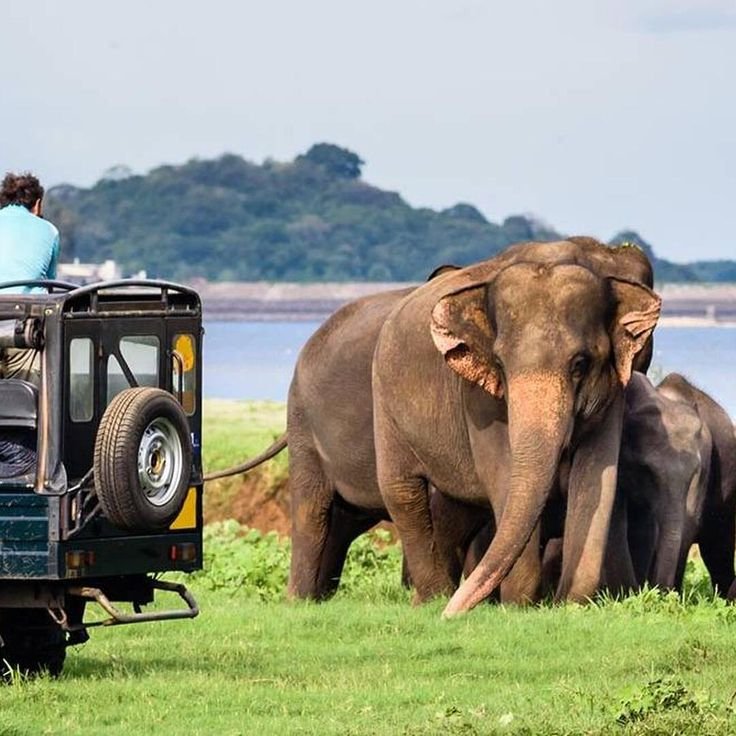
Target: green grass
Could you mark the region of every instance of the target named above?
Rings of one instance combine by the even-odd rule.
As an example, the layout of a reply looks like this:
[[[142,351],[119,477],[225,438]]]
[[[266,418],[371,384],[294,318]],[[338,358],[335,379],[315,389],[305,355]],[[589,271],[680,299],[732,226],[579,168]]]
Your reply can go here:
[[[208,400],[204,403],[203,426],[203,461],[205,472],[210,472],[231,467],[261,453],[286,430],[286,405],[278,402],[257,401]],[[237,499],[244,493],[251,494],[258,500],[283,493],[288,472],[288,449],[278,454],[275,458],[252,471],[246,476],[241,475],[208,483],[205,495],[205,520],[231,517]]]
[[[208,570],[189,580],[203,608],[199,619],[93,631],[90,643],[71,650],[61,679],[20,680],[0,689],[0,734],[253,734],[720,734],[736,732],[733,708],[733,649],[736,636],[736,609],[709,598],[695,564],[689,575],[690,589],[685,598],[648,591],[630,599],[580,606],[513,608],[486,605],[455,621],[441,620],[442,600],[415,609],[399,583],[399,549],[363,539],[351,555],[342,592],[325,604],[289,603],[282,599],[289,543],[226,523],[209,530]]]
[[[226,468],[257,454],[268,447],[274,439],[282,434],[286,428],[286,407],[285,403],[266,401],[240,401],[211,399],[204,401],[203,440],[203,458],[205,470],[209,472]],[[279,467],[285,468],[287,453],[283,451],[274,462]]]
[[[187,578],[203,609],[197,620],[92,630],[89,644],[69,650],[65,672],[59,680],[18,678],[0,690],[0,736],[51,734],[391,734],[560,734],[736,734],[734,663],[736,608],[713,599],[701,563],[689,562],[686,593],[681,597],[648,591],[623,601],[602,600],[589,606],[481,607],[452,622],[441,620],[442,600],[416,609],[399,583],[400,549],[386,543],[386,533],[360,538],[351,551],[341,589],[333,600],[323,604],[289,603],[283,598],[289,557],[288,542],[225,522],[206,529],[206,570]],[[224,467],[262,449],[284,428],[283,405],[206,402],[205,455],[208,467]]]

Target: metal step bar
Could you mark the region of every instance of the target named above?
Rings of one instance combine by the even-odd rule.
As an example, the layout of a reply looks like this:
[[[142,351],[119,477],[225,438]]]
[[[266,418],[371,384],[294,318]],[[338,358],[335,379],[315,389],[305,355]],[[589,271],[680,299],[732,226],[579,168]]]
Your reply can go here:
[[[110,617],[102,620],[69,625],[65,612],[49,608],[49,612],[54,619],[66,631],[71,632],[85,630],[92,627],[121,625],[157,621],[195,618],[199,613],[199,607],[191,592],[182,584],[156,580],[150,581],[152,589],[176,593],[187,605],[186,609],[143,612],[136,610],[132,613],[127,613],[115,607],[106,595],[99,588],[89,587],[72,587],[67,590],[69,594],[97,602]]]

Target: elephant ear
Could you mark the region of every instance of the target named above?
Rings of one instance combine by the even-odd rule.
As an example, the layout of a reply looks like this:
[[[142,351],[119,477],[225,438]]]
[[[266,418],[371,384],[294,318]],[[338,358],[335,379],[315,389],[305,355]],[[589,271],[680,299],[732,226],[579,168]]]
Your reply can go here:
[[[435,306],[432,313],[431,332],[435,346],[444,356],[449,367],[465,379],[479,385],[494,397],[499,398],[503,397],[503,387],[500,372],[493,357],[492,351],[495,335],[488,319],[487,308],[487,288],[485,284],[469,286],[444,296]]]
[[[631,376],[634,359],[650,338],[659,318],[661,307],[661,298],[648,287],[638,283],[615,278],[609,278],[615,304],[615,313],[611,330],[611,334],[615,358],[616,371],[623,386],[627,385]]]

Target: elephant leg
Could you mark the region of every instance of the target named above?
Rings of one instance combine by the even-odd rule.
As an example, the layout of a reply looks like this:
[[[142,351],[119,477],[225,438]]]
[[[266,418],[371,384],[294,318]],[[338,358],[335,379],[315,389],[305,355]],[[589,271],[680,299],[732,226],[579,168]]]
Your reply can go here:
[[[588,433],[582,439],[574,454],[569,476],[567,509],[563,547],[562,571],[556,595],[557,600],[571,599],[577,601],[583,601],[592,597],[600,587],[604,571],[606,547],[610,543],[609,534],[616,492],[618,463],[623,421],[623,395],[619,394],[614,399],[597,431]],[[625,540],[613,540],[621,548],[628,544]]]
[[[325,475],[316,452],[312,449],[297,445],[291,449],[289,465],[290,475],[292,538],[291,560],[289,581],[287,590],[289,597],[302,598],[319,598],[319,577],[325,545],[327,541],[332,502],[335,494],[333,485]]]
[[[609,541],[606,549],[605,560],[604,581],[606,589],[615,596],[625,595],[637,587],[637,579],[631,555],[629,542],[627,510],[628,506],[626,496],[618,489],[616,495],[609,530]]]
[[[450,575],[451,561],[443,557],[444,550],[439,550],[434,540],[432,520],[430,512],[427,481],[423,478],[414,476],[381,481],[381,489],[389,512],[398,530],[411,579],[415,589],[415,603],[421,603],[435,596],[451,593],[454,588]]]
[[[562,537],[557,537],[549,540],[545,547],[542,562],[542,578],[541,595],[545,597],[553,594],[558,584],[561,573],[562,565],[562,559],[563,541]]]
[[[540,549],[540,526],[538,523],[525,548],[505,579],[501,583],[500,588],[501,602],[506,603],[513,603],[523,605],[535,602],[539,599],[542,577],[542,563]]]
[[[465,566],[472,563],[473,551],[477,544],[481,547],[478,559],[484,554],[492,537],[492,530],[486,535],[480,534],[484,527],[490,528],[491,511],[487,509],[450,498],[438,490],[432,490],[430,500],[430,510],[432,521],[434,541],[440,558],[449,564],[448,570],[455,587],[458,586]]]
[[[684,522],[683,515],[679,509],[670,509],[660,526],[658,541],[651,578],[651,583],[664,591],[676,588],[678,577],[678,570],[682,564],[683,569],[687,554],[688,545],[684,545],[683,526]]]
[[[412,587],[413,583],[412,582],[411,574],[409,570],[407,559],[405,554],[403,554],[402,559],[401,582],[403,587],[408,589]]]
[[[475,535],[467,548],[464,561],[463,570],[463,576],[466,578],[470,575],[483,557],[488,549],[495,533],[495,522],[492,515],[490,519]],[[499,603],[501,600],[501,588],[497,587],[486,600],[489,603]]]
[[[473,537],[467,549],[465,556],[463,567],[463,574],[466,578],[478,564],[488,549],[495,533],[495,523],[492,517]]]
[[[336,495],[331,505],[330,512],[328,533],[323,550],[317,584],[316,597],[322,599],[330,597],[337,590],[349,548],[353,541],[361,534],[373,527],[380,519],[375,515],[350,506],[343,501],[340,496]]]
[[[710,510],[703,531],[699,536],[698,541],[701,555],[710,575],[714,587],[720,596],[725,597],[734,583],[734,546],[736,530],[735,510],[731,507],[726,509]]]
[[[445,549],[439,549],[435,541],[429,494],[429,483],[413,449],[407,444],[386,412],[381,402],[376,399],[374,403],[374,421],[377,477],[381,495],[387,510],[399,533],[411,580],[415,588],[414,603],[420,603],[438,595],[450,594],[454,589],[450,573],[451,561],[445,557]]]
[[[627,519],[627,534],[631,556],[637,583],[639,587],[651,581],[651,576],[657,540],[657,525],[653,515],[648,507],[640,506],[630,510]]]

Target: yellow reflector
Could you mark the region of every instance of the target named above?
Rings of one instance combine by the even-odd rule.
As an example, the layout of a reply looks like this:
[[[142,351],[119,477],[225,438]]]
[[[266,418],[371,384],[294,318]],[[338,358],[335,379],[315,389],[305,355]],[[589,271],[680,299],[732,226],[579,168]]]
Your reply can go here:
[[[195,359],[194,350],[194,343],[191,335],[182,334],[176,337],[174,348],[175,352],[179,354],[183,363],[183,368],[185,372],[191,371],[194,366]]]
[[[187,529],[196,528],[196,518],[197,496],[196,488],[192,487],[189,491],[179,514],[169,527],[170,530]]]

